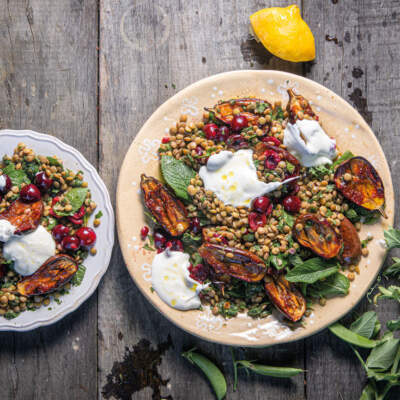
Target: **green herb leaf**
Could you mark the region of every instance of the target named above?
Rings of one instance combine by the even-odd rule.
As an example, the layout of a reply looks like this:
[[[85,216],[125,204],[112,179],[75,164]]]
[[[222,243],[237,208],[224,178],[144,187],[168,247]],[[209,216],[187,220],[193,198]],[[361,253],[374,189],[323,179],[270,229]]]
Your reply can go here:
[[[311,178],[321,180],[325,177],[324,176],[328,175],[332,172],[331,165],[327,164],[325,165],[321,165],[309,168],[307,172],[308,176],[309,174]]]
[[[391,259],[395,262],[393,264],[386,269],[383,273],[384,276],[388,276],[399,277],[400,275],[400,258],[394,257]]]
[[[103,215],[102,211],[100,210],[99,212],[95,214],[95,219],[100,219]]]
[[[282,254],[274,255],[271,254],[268,258],[267,260],[267,264],[272,266],[276,268],[277,270],[281,270],[284,268],[288,265],[288,261],[286,257]]]
[[[388,321],[386,325],[389,330],[392,331],[400,330],[400,319],[396,319],[398,320],[392,320]]]
[[[71,281],[72,285],[77,286],[79,286],[82,282],[84,278],[86,271],[86,267],[82,264],[80,264],[77,271],[73,277]]]
[[[197,251],[198,247],[201,245],[202,239],[201,235],[195,235],[191,233],[187,232],[185,232],[182,237],[181,239],[184,246],[185,250],[188,254],[192,254]]]
[[[291,282],[301,282],[305,283],[312,284],[319,280],[323,279],[335,274],[339,271],[339,264],[336,262],[330,262],[317,257],[305,261],[303,264],[296,266],[287,273],[286,279]]]
[[[399,339],[392,338],[389,340],[387,340],[382,343],[378,344],[371,352],[366,361],[367,368],[370,368],[386,370],[390,368],[392,365],[396,356],[399,344]]]
[[[285,211],[283,210],[279,218],[278,224],[277,227],[280,231],[282,231],[284,226],[287,225],[291,228],[293,227],[294,221],[295,220],[293,216]]]
[[[190,197],[187,191],[187,188],[190,184],[191,179],[195,177],[195,171],[183,162],[178,160],[171,156],[161,156],[161,169],[163,176],[165,180],[168,184],[174,191],[177,196],[185,200],[190,200]]]
[[[57,159],[53,157],[48,156],[47,159],[49,162],[50,166],[62,166],[61,162]]]
[[[361,316],[351,324],[349,329],[354,332],[369,339],[373,337],[374,332],[377,320],[376,312],[372,311],[368,311]]]
[[[400,287],[392,285],[387,288],[385,288],[381,286],[378,287],[380,294],[379,299],[388,299],[395,300],[400,302]]]
[[[388,229],[384,231],[384,236],[388,250],[400,247],[400,230],[392,227],[389,227]]]
[[[345,161],[346,161],[354,157],[354,154],[350,151],[345,151],[334,163],[333,161],[332,167],[334,168],[339,165]]]
[[[31,182],[24,170],[20,169],[19,170],[15,169],[15,167],[14,163],[10,163],[4,168],[3,169],[3,173],[7,175],[8,175],[11,180],[13,185],[20,187],[22,183],[28,184],[31,183]]]
[[[53,208],[54,208],[55,213],[59,216],[70,216],[77,212],[81,207],[85,201],[88,190],[87,188],[72,188],[63,196],[72,207],[72,210],[67,212],[66,210],[61,211],[57,210],[57,205],[61,203],[60,202],[56,203]]]
[[[369,339],[356,333],[345,327],[339,323],[335,323],[329,327],[329,330],[335,335],[346,342],[355,345],[359,347],[368,348],[374,348],[378,342],[374,340]]]
[[[142,247],[146,250],[150,251],[154,251],[156,250],[147,243]]]
[[[25,160],[24,160],[22,164],[22,168],[27,175],[30,180],[33,181],[37,172],[39,172],[40,167],[40,163],[38,159],[35,158],[34,160],[29,162]]]
[[[346,276],[339,272],[335,274],[330,276],[326,279],[308,287],[308,290],[311,297],[326,297],[343,296],[348,294],[350,283],[349,279]]]

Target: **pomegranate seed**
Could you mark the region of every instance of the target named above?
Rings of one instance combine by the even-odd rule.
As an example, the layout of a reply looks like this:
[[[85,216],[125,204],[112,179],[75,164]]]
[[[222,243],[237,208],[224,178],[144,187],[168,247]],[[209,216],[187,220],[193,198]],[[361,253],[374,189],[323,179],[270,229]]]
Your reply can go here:
[[[281,141],[278,139],[272,136],[268,136],[261,139],[263,140],[261,141],[272,144],[276,146],[280,146],[281,145]]]
[[[43,171],[39,172],[35,175],[35,183],[39,189],[43,192],[47,192],[50,188],[53,182],[53,181],[51,178],[47,177],[46,173]]]
[[[260,213],[266,213],[269,208],[271,204],[271,202],[269,198],[265,196],[261,196],[254,199],[252,206],[254,210]]]
[[[239,131],[247,127],[248,125],[248,121],[246,116],[242,115],[239,114],[234,116],[231,123],[231,126],[234,131]]]
[[[256,212],[250,212],[248,216],[248,220],[250,228],[255,232],[260,227],[262,227],[266,225],[267,219],[265,214],[260,214]]]
[[[189,272],[190,272],[189,276],[193,279],[200,283],[202,283],[208,278],[209,272],[209,267],[203,264],[197,264],[196,266],[190,265],[188,268]]]
[[[56,241],[59,242],[65,237],[68,236],[70,230],[69,227],[66,226],[61,224],[58,224],[53,228],[52,233],[53,236]]]
[[[170,137],[163,137],[162,139],[162,143],[165,144],[169,143],[170,141]]]
[[[39,201],[41,198],[41,194],[37,186],[36,186],[32,184],[28,184],[21,189],[20,194],[20,199],[25,202],[29,203]]]
[[[76,235],[80,241],[81,246],[86,247],[86,248],[92,246],[96,241],[96,234],[92,228],[88,227],[81,227],[81,228],[77,230]]]
[[[0,192],[1,194],[5,194],[10,190],[12,186],[12,182],[8,175],[4,174],[0,176]]]
[[[75,251],[79,249],[80,245],[80,240],[75,236],[67,236],[63,238],[61,243],[62,247],[66,250]]]
[[[268,169],[274,170],[277,166],[281,159],[278,153],[272,150],[267,150],[265,153],[266,156],[265,161],[265,167]]]
[[[219,131],[219,129],[217,125],[212,123],[208,124],[207,123],[204,127],[204,131],[207,138],[207,139],[212,140],[216,138]]]
[[[149,228],[147,226],[143,226],[140,231],[141,239],[144,240],[145,240],[149,232]]]
[[[284,198],[283,203],[285,210],[292,213],[298,213],[301,207],[301,201],[299,197],[291,195]]]

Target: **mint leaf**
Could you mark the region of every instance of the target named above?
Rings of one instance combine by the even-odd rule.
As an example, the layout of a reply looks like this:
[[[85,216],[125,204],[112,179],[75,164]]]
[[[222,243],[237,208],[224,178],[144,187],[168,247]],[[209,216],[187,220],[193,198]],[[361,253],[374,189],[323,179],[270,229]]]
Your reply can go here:
[[[99,211],[99,212],[95,214],[95,219],[100,219],[103,215],[102,211]]]
[[[384,236],[388,250],[400,247],[400,230],[392,227],[389,227],[388,229],[384,231]]]
[[[84,202],[86,198],[88,190],[87,188],[72,188],[64,195],[64,199],[72,206],[72,210],[67,212],[66,210],[59,211],[57,205],[61,205],[61,201],[57,202],[53,208],[55,212],[58,216],[71,216],[80,209]]]
[[[47,159],[49,161],[49,165],[52,166],[62,166],[62,165],[59,160],[53,157],[48,156]]]
[[[17,170],[16,168],[15,170],[15,165],[13,163],[9,163],[4,169],[3,167],[3,173],[9,176],[14,186],[18,186],[20,187],[22,183],[28,184],[31,183],[31,182],[26,173],[21,169]]]
[[[188,166],[182,161],[178,160],[171,156],[161,156],[161,168],[162,174],[165,180],[168,184],[173,190],[177,196],[185,200],[190,200],[187,190],[187,188],[190,184],[191,179],[195,177],[195,171]]]
[[[330,297],[347,295],[349,290],[350,284],[349,280],[346,276],[339,272],[337,272],[324,280],[312,285],[308,287],[308,292],[311,297]]]
[[[354,157],[354,154],[350,151],[346,151],[343,155],[338,158],[334,163],[333,161],[332,167],[334,168],[339,165],[345,161],[346,161]]]
[[[338,272],[339,270],[339,264],[336,262],[329,262],[316,257],[308,260],[301,264],[296,266],[287,273],[286,279],[291,282],[300,282],[305,283],[312,284],[319,280],[326,278]]]
[[[391,320],[387,322],[387,328],[391,331],[393,331],[400,330],[400,319],[396,319],[398,320]]]
[[[77,271],[73,277],[71,281],[72,285],[75,286],[79,286],[82,282],[84,278],[86,271],[86,267],[82,264],[80,264]]]
[[[311,177],[311,178],[315,179],[322,180],[325,175],[329,175],[332,171],[331,167],[328,163],[328,165],[321,165],[309,168],[307,172]]]
[[[375,329],[375,325],[377,321],[377,317],[376,312],[372,311],[368,311],[361,316],[351,324],[349,329],[356,333],[369,339],[372,337]]]
[[[398,347],[399,343],[399,339],[389,338],[389,339],[377,345],[371,352],[366,361],[367,368],[381,369],[385,370],[389,369],[392,365],[397,352]]]
[[[393,264],[386,269],[383,273],[384,276],[400,276],[400,258],[394,257],[391,259],[395,262]]]

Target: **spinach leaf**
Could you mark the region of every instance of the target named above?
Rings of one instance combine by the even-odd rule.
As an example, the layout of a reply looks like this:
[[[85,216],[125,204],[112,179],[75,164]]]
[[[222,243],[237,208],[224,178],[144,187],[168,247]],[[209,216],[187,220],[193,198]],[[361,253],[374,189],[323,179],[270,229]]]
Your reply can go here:
[[[178,160],[171,156],[161,156],[161,168],[162,174],[165,180],[168,184],[173,190],[177,196],[185,200],[190,200],[190,197],[187,191],[187,188],[190,184],[191,179],[195,177],[195,171],[188,166],[182,161]]]
[[[372,311],[368,311],[362,315],[350,325],[350,330],[358,334],[367,338],[372,338],[375,330],[375,326],[377,321],[377,317],[376,312]]]
[[[73,277],[71,281],[72,285],[75,286],[79,286],[82,282],[84,278],[86,271],[86,267],[82,264],[80,264],[77,271]]]
[[[291,282],[301,282],[305,283],[312,284],[319,280],[326,278],[338,272],[339,270],[339,264],[336,262],[329,262],[318,257],[310,259],[301,264],[296,266],[287,273],[286,279]]]
[[[389,227],[388,229],[384,231],[384,236],[388,250],[400,247],[400,230],[392,227]]]
[[[72,215],[80,209],[84,202],[85,201],[88,190],[87,188],[72,188],[63,196],[72,207],[72,210],[67,212],[68,211],[62,210],[64,211],[59,211],[57,210],[57,206],[62,200],[56,203],[54,207],[54,209],[55,213],[59,216],[70,216]]]
[[[349,290],[350,285],[350,281],[346,276],[339,272],[337,272],[324,280],[317,283],[309,286],[308,290],[311,297],[331,297],[343,295],[347,295]]]
[[[18,186],[20,187],[22,183],[28,184],[31,183],[31,182],[24,170],[20,169],[19,170],[15,169],[15,164],[11,163],[4,168],[3,169],[3,173],[7,175],[8,175],[11,180],[13,185]]]

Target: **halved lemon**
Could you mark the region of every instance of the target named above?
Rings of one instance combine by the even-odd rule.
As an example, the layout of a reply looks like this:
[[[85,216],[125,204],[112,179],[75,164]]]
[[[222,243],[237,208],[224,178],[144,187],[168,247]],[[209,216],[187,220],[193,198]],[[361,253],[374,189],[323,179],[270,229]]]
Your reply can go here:
[[[314,37],[307,23],[302,19],[299,8],[295,4],[284,8],[279,7],[265,8],[255,13],[250,16],[251,25],[254,35],[264,46],[269,52],[280,58],[288,61],[297,62],[312,61],[315,57],[315,44]]]

